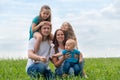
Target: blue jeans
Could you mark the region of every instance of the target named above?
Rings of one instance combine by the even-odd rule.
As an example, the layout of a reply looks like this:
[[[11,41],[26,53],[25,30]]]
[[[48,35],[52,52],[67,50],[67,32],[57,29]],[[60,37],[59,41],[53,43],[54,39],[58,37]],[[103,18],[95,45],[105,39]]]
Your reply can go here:
[[[41,62],[39,63],[31,64],[33,65],[29,66],[28,70],[27,68],[27,73],[30,77],[35,78],[40,78],[40,75],[43,75],[46,80],[52,80],[51,77],[52,79],[53,75],[51,71],[52,70],[48,70],[45,64]]]
[[[63,66],[59,66],[61,67],[57,67],[55,70],[55,75],[60,76],[62,76],[63,72]],[[79,63],[80,65],[79,64],[80,68],[80,75],[82,78],[82,74],[84,65],[84,61],[83,59],[82,63]],[[74,72],[74,68],[72,71],[69,71],[69,74],[72,74]],[[70,68],[70,70],[71,70],[71,69]]]
[[[59,76],[62,77],[63,71],[63,69],[61,65],[59,68],[58,66],[55,70],[55,76]]]
[[[82,69],[81,68],[79,63],[78,62],[76,63],[65,61],[64,65],[63,66],[63,70],[65,74],[69,74],[69,71],[71,67],[72,67],[74,71],[74,75],[77,76],[78,76],[78,75]]]

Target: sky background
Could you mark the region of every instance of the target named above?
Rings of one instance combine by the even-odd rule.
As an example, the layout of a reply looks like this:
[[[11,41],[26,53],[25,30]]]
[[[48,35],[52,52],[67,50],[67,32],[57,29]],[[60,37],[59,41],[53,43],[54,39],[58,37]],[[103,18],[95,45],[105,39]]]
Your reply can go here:
[[[120,0],[28,0],[0,0],[0,58],[27,58],[27,49],[28,45],[29,29],[33,18],[38,15],[40,10],[41,6],[45,4],[50,6],[52,11],[52,22],[53,28],[52,32],[54,33],[56,29],[60,28],[61,24],[66,21],[70,23],[73,27],[74,30],[77,37],[78,42],[79,50],[83,53],[84,57],[120,57],[120,36],[119,38],[120,32]]]

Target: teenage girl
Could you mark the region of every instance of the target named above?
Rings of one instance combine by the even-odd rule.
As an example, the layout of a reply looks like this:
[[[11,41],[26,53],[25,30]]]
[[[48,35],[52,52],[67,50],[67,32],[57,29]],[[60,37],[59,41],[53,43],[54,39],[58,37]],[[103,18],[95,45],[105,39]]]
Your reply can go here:
[[[38,30],[40,27],[41,26],[47,23],[48,24],[52,24],[50,23],[51,21],[51,10],[49,6],[47,5],[43,5],[40,10],[40,11],[39,15],[34,18],[32,22],[32,25],[31,25],[29,33],[30,33],[29,40],[33,37],[36,39],[36,42],[34,47],[35,51],[34,49],[35,53],[38,51],[39,47],[40,44],[43,39],[42,40],[42,36],[38,31]]]

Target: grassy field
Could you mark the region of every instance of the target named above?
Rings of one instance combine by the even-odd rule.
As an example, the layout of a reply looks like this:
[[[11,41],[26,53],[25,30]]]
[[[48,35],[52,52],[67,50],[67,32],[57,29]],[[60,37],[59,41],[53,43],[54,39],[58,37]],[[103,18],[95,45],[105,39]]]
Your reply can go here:
[[[77,77],[70,77],[68,80],[120,80],[120,58],[85,58],[85,67],[84,67],[86,74],[87,72],[88,78],[88,79]],[[0,59],[0,80],[30,80],[30,79],[26,73],[25,70],[25,68],[27,60],[25,59],[20,59],[16,60],[12,59],[3,60],[5,59]],[[50,67],[51,65],[52,70],[54,70],[54,67],[51,63]],[[68,79],[64,79],[66,80]]]

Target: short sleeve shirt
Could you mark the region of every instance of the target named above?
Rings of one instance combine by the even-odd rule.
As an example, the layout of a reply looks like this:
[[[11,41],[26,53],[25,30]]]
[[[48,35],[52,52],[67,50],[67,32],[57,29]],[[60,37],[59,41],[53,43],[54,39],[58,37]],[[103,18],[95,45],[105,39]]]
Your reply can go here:
[[[41,17],[37,16],[33,19],[32,23],[35,23],[36,25],[39,24],[40,20],[40,18]],[[33,37],[33,33],[34,33],[32,30],[32,24],[31,24],[29,32],[29,40]]]
[[[70,54],[70,58],[66,59],[66,61],[76,63],[78,60],[78,58],[75,58],[75,54],[79,55],[80,53],[81,52],[76,49],[75,49],[71,51],[65,50],[63,50],[62,53],[63,55],[68,54]]]

